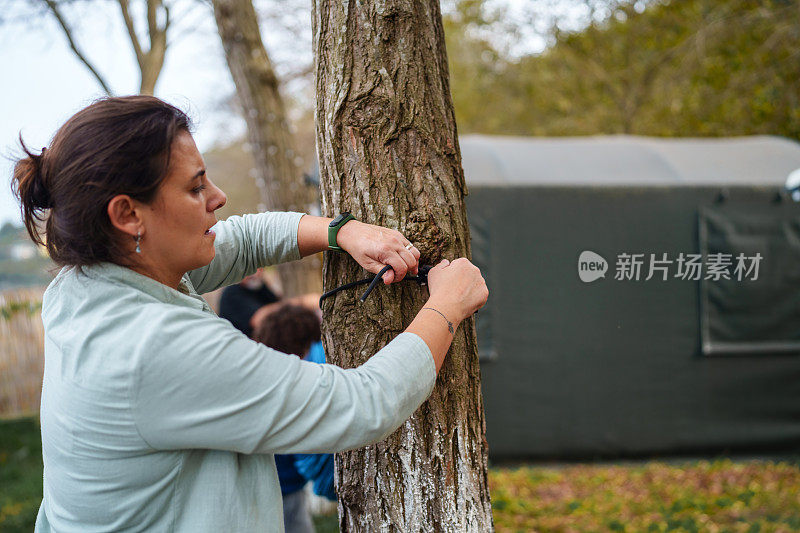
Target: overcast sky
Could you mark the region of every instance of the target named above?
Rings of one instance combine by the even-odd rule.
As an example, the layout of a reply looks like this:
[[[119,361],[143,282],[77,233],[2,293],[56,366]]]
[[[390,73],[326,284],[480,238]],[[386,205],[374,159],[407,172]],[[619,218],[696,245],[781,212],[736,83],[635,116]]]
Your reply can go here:
[[[0,25],[0,71],[4,74],[0,88],[0,224],[10,221],[20,225],[19,207],[10,190],[9,181],[13,171],[13,158],[20,154],[17,138],[20,132],[30,149],[38,150],[47,145],[58,127],[77,111],[104,94],[96,81],[74,55],[55,20],[50,15],[23,22],[9,23],[16,10],[30,12],[27,1],[4,0],[5,22]],[[244,132],[244,122],[231,114],[223,104],[234,91],[210,8],[194,0],[176,0],[172,11],[175,21],[171,29],[172,40],[155,94],[189,112],[195,122],[195,136],[201,150],[209,149],[217,140],[224,141]],[[113,91],[119,95],[137,93],[139,85],[139,76],[129,39],[123,27],[116,2],[83,1],[69,12],[71,23],[77,26],[76,36],[79,44],[109,82]],[[293,24],[301,37],[276,30],[275,25],[263,32],[267,47],[279,71],[299,62],[310,61],[310,12],[305,18],[307,0],[284,0],[280,2],[257,2],[263,18],[280,16],[265,9],[282,10],[293,8],[282,18],[295,17]],[[511,0],[512,5],[523,5],[526,0]]]

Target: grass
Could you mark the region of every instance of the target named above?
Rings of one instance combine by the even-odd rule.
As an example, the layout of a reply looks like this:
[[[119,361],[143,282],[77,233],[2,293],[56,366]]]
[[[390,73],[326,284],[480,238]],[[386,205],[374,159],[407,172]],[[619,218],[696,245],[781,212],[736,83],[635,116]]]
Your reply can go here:
[[[326,515],[312,516],[316,532],[317,533],[338,533],[339,529],[338,524],[338,518],[335,512],[333,515]]]
[[[721,459],[713,461],[696,461],[680,464],[649,462],[639,466],[605,465],[579,465],[557,468],[539,468],[493,469],[489,475],[496,531],[543,531],[583,532],[606,531],[635,532],[787,532],[800,530],[800,468],[793,462],[747,461],[739,462]]]
[[[671,464],[655,461],[637,465],[579,465],[551,467],[492,468],[489,476],[495,525],[498,532],[534,531],[571,533],[611,531],[636,532],[782,533],[800,530],[800,468],[796,462],[720,460]],[[0,420],[0,531],[10,533],[32,531],[42,494],[41,448],[38,423],[33,417],[13,420]],[[335,516],[314,517],[318,533],[337,532],[338,524]]]
[[[7,533],[32,531],[42,496],[42,469],[40,432],[37,420],[33,418],[23,418],[14,420],[0,420],[0,531]]]

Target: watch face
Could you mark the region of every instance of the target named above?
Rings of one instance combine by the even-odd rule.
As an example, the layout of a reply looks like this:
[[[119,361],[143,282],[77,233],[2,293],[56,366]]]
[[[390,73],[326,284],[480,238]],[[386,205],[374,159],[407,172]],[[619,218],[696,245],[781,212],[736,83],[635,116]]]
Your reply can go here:
[[[344,218],[350,215],[349,213],[342,213],[333,219],[329,225],[329,227],[335,227],[342,222]]]

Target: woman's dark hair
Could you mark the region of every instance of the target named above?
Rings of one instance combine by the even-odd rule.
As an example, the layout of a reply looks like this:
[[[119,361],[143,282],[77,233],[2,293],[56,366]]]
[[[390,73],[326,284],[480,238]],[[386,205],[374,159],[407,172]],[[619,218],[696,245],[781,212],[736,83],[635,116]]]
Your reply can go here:
[[[302,357],[308,352],[312,343],[320,340],[321,335],[319,318],[316,313],[302,306],[285,304],[266,316],[255,328],[253,334],[253,339],[281,352],[298,355]]]
[[[52,260],[59,266],[71,265],[84,266],[106,261],[127,265],[126,250],[107,214],[108,203],[116,195],[123,194],[147,204],[151,203],[167,173],[171,147],[178,133],[191,130],[191,121],[184,112],[152,96],[104,97],[73,115],[55,134],[49,147],[43,149],[38,155],[29,150],[20,136],[20,143],[26,156],[16,162],[11,187],[20,204],[25,226],[33,241],[46,247]],[[44,222],[44,232],[38,222]]]

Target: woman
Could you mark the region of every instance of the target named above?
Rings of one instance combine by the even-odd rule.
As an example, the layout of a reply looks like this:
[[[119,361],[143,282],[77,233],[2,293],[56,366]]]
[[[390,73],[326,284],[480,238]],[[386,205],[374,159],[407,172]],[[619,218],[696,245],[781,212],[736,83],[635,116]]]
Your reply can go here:
[[[254,342],[215,315],[199,295],[238,281],[261,266],[292,260],[327,249],[327,219],[298,213],[260,213],[217,222],[214,212],[226,202],[226,196],[210,180],[189,131],[189,120],[181,111],[151,96],[100,99],[68,120],[39,156],[22,146],[28,156],[17,162],[12,183],[31,239],[46,245],[51,257],[62,268],[44,294],[42,312],[45,329],[45,363],[41,410],[45,491],[36,526],[36,531],[281,531],[281,497],[272,454],[334,452],[381,440],[400,425],[429,395],[452,338],[450,328],[482,306],[489,294],[478,270],[465,259],[444,260],[429,273],[430,299],[408,328],[362,366],[349,370],[301,361]],[[385,263],[394,267],[383,278],[389,284],[417,270],[419,253],[399,232],[350,220],[339,231],[336,243],[367,269],[376,273]],[[46,222],[43,234],[36,221]]]

